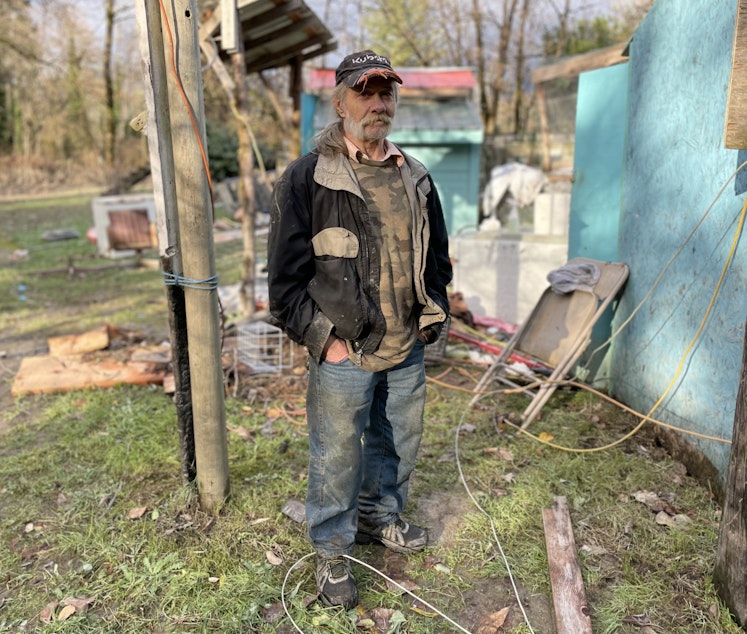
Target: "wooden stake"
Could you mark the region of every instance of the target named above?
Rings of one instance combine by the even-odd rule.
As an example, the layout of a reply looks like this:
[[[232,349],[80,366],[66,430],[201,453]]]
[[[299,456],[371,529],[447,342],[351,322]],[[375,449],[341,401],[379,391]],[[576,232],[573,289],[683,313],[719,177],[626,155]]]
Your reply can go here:
[[[543,509],[543,519],[556,622],[557,634],[592,634],[591,623],[571,525],[566,497],[558,496],[552,509]]]

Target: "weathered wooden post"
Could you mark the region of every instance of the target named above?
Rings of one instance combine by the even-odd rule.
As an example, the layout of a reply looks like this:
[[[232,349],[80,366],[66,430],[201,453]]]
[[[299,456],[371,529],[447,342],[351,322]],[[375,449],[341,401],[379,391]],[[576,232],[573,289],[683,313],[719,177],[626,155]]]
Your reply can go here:
[[[181,259],[182,270],[174,270],[168,277],[168,282],[183,288],[186,317],[197,481],[201,505],[207,512],[217,512],[229,494],[226,430],[219,313],[212,229],[212,200],[208,167],[200,66],[196,6],[194,0],[176,0],[164,5],[155,0],[141,0],[149,5],[166,6],[173,10],[173,14],[162,16],[167,36],[168,97],[174,170],[174,183],[178,212],[178,241],[171,261],[176,264]],[[149,121],[159,124],[154,113],[149,113]],[[162,94],[161,87],[154,87],[154,95]]]
[[[733,427],[731,451],[725,487],[716,562],[713,577],[717,592],[743,629],[747,629],[747,333],[744,341],[742,364]],[[732,56],[732,65],[728,93],[724,144],[727,149],[741,150],[747,146],[747,81],[744,60],[747,53],[747,0],[738,0]]]
[[[732,443],[719,534],[716,563],[713,577],[715,586],[719,595],[734,616],[741,627],[747,627],[747,505],[745,501],[747,497],[747,336],[744,345],[741,373],[734,419]]]
[[[162,32],[162,23],[159,2],[136,1],[136,11],[139,33],[139,42],[144,74],[144,92],[150,124],[146,126],[156,213],[156,220],[160,260],[164,274],[171,275],[182,270],[181,254],[178,248],[178,237],[179,227],[169,106],[167,70]],[[185,482],[191,482],[196,478],[194,441],[186,318],[183,288],[172,284],[165,286],[168,308],[173,371],[175,379],[175,403],[180,441],[182,474]]]

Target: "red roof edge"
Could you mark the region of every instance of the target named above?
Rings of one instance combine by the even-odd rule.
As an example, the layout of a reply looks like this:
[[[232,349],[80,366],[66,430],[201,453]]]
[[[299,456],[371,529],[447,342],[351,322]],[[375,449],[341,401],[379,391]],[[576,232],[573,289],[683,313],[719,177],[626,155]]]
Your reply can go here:
[[[403,81],[403,90],[412,89],[436,89],[445,88],[470,90],[476,88],[477,84],[473,71],[468,68],[458,68],[408,68],[396,69]],[[334,86],[335,69],[311,69],[305,88],[310,92],[325,90],[331,90]]]

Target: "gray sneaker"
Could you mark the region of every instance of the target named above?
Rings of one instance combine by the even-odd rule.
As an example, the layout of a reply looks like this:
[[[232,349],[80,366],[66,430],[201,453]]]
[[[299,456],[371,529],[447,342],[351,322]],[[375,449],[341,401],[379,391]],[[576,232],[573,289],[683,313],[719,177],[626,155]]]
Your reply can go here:
[[[358,602],[358,595],[355,580],[351,572],[349,559],[343,557],[325,558],[317,553],[316,558],[316,581],[319,597],[323,604],[330,607],[335,606],[341,606],[348,610],[354,608]]]
[[[398,553],[409,554],[422,551],[428,545],[428,534],[425,529],[409,523],[398,517],[394,522],[381,526],[371,525],[359,519],[358,530],[355,540],[359,544],[369,544],[373,542],[377,542]]]

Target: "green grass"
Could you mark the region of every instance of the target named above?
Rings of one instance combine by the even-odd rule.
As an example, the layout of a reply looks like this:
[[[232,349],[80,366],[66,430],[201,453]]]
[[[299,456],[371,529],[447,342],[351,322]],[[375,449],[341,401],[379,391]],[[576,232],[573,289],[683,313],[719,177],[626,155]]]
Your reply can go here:
[[[268,623],[268,613],[280,612],[281,591],[288,568],[310,551],[301,527],[279,512],[286,499],[303,499],[307,442],[299,427],[279,417],[268,434],[263,410],[248,414],[235,401],[228,402],[228,424],[253,431],[251,441],[229,433],[232,496],[217,519],[200,512],[193,489],[180,480],[178,439],[172,403],[157,387],[130,387],[22,399],[17,406],[32,405],[39,412],[33,424],[18,426],[4,435],[0,459],[0,492],[4,507],[0,521],[2,581],[0,631],[18,631],[24,621],[46,632],[274,632],[288,626],[287,616]],[[718,509],[705,491],[687,478],[672,479],[673,465],[626,450],[585,455],[548,451],[531,441],[467,416],[477,428],[460,436],[460,463],[468,486],[490,518],[470,507],[461,518],[453,543],[408,558],[407,575],[416,582],[423,597],[448,614],[469,619],[465,597],[474,589],[506,581],[506,566],[497,553],[489,522],[493,521],[517,583],[529,594],[550,594],[541,512],[559,494],[568,498],[596,632],[624,632],[623,617],[644,613],[669,632],[737,632],[720,610],[720,627],[708,612],[717,601],[708,577],[713,561]],[[309,562],[292,572],[285,590],[293,618],[304,631],[356,632],[348,616],[304,602],[315,592]],[[407,599],[393,595],[373,573],[354,564],[365,608],[380,606],[400,610],[406,619],[399,631],[417,633],[450,631],[445,622],[410,611]],[[632,500],[633,492],[652,485],[672,491],[680,508],[693,516],[693,525],[682,531],[657,526],[648,508]],[[466,400],[441,389],[442,397],[432,411],[423,455],[432,447],[453,448],[455,427]],[[419,517],[426,513],[417,503],[435,484],[460,495],[455,464],[423,458],[414,486],[413,504]],[[47,604],[68,597],[93,598],[88,612],[41,626],[37,618]],[[371,546],[356,553],[363,560],[380,557]],[[492,447],[508,450],[512,459],[499,458]],[[453,399],[451,418],[443,418],[447,399]],[[144,508],[142,515],[131,520],[130,511]],[[553,428],[550,419],[537,426]]]
[[[174,402],[158,387],[121,386],[7,400],[1,417],[13,427],[0,436],[0,632],[153,633],[288,633],[296,631],[280,605],[283,592],[291,615],[303,632],[341,634],[375,630],[356,628],[362,612],[343,613],[309,602],[315,592],[311,562],[293,565],[311,552],[303,528],[280,512],[286,500],[304,498],[307,455],[305,428],[278,414],[285,403],[303,403],[304,378],[243,377],[239,392],[226,391],[226,421],[229,429],[243,427],[249,434],[227,433],[231,496],[216,518],[201,511],[194,486],[183,482]],[[417,585],[416,593],[466,628],[475,628],[478,617],[513,606],[506,634],[528,634],[507,575],[512,573],[536,634],[552,634],[552,601],[541,511],[563,495],[568,501],[594,631],[600,634],[631,634],[641,629],[625,619],[644,614],[662,632],[673,634],[738,634],[711,583],[721,509],[712,497],[657,445],[649,429],[610,449],[594,453],[562,451],[540,444],[501,422],[524,409],[522,396],[486,399],[470,410],[468,393],[444,385],[473,389],[482,367],[432,365],[425,433],[408,509],[412,518],[442,532],[429,550],[407,558],[391,557],[375,546],[355,549],[356,558]],[[0,331],[5,343],[80,331],[105,321],[124,328],[137,327],[162,340],[167,316],[158,272],[136,269],[110,270],[74,277],[39,274],[72,258],[86,265],[103,264],[87,243],[46,244],[39,236],[46,228],[75,227],[83,236],[90,221],[90,199],[75,198],[0,204],[0,252],[29,247],[30,258],[1,267]],[[629,415],[585,393],[559,390],[529,430],[570,448],[603,446],[623,436],[636,423]],[[363,611],[389,609],[399,634],[438,634],[457,630],[409,598],[389,589],[378,575],[354,562]],[[656,524],[655,514],[632,496],[643,489],[666,495],[692,521],[680,530]],[[217,245],[217,266],[222,279],[237,280],[240,244]],[[60,621],[66,598],[91,600],[87,610]],[[19,281],[29,282],[30,292],[25,302],[12,295]],[[508,567],[493,536],[494,528],[506,557]],[[39,617],[51,605],[49,623]]]
[[[91,196],[76,196],[0,203],[0,255],[5,256],[0,272],[0,332],[18,337],[34,338],[80,331],[99,326],[104,322],[148,333],[166,332],[167,318],[163,279],[158,268],[144,267],[133,268],[133,257],[114,261],[99,256],[97,248],[86,239],[86,232],[93,224]],[[230,284],[238,281],[240,276],[241,241],[222,244],[216,255],[216,269],[220,284]],[[44,239],[45,232],[54,229],[73,229],[80,237],[71,240],[49,241]],[[157,262],[158,254],[155,249],[144,252],[144,257]],[[13,258],[15,252],[25,252],[25,256]]]

